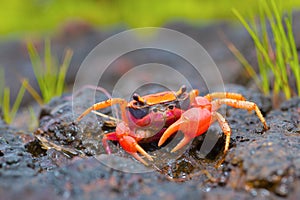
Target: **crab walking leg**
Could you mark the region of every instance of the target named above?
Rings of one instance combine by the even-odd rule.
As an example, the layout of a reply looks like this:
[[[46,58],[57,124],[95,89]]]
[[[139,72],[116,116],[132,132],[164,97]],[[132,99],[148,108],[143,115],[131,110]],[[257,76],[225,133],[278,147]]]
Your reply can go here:
[[[228,99],[243,100],[243,101],[246,100],[244,96],[240,94],[236,93],[226,92],[213,92],[215,93],[211,93],[204,96],[206,98],[210,101],[212,101],[212,99]]]
[[[268,127],[266,121],[263,116],[260,110],[256,104],[252,102],[246,101],[237,100],[233,99],[217,99],[213,101],[212,102],[213,108],[218,108],[223,104],[225,104],[231,106],[235,108],[239,108],[244,109],[250,111],[255,110],[256,113],[258,117],[263,124],[264,125],[264,129],[266,130],[270,127]]]
[[[110,132],[112,133],[105,134],[102,139],[102,143],[105,149],[108,154],[111,154],[111,152],[110,148],[108,144],[108,141],[118,141],[118,140],[117,136],[115,132]]]
[[[125,120],[126,122],[126,109],[127,101],[123,99],[119,98],[114,98],[104,101],[100,102],[93,105],[84,111],[77,119],[77,121],[80,121],[81,119],[92,111],[95,110],[99,110],[110,106],[116,104],[120,104],[122,116],[122,120]]]
[[[138,149],[138,152],[145,156],[148,160],[153,161],[153,159],[149,154],[144,151],[144,149],[137,144],[136,148]],[[130,153],[129,151],[129,155],[130,154],[139,161],[143,163],[144,165],[148,166],[148,163],[142,158],[137,154],[139,153],[134,152],[136,153]]]
[[[217,112],[214,112],[212,113],[213,121],[217,120],[222,130],[226,137],[225,142],[224,154],[226,154],[229,148],[230,138],[231,134],[231,130],[229,125],[227,121],[225,119],[221,114]]]

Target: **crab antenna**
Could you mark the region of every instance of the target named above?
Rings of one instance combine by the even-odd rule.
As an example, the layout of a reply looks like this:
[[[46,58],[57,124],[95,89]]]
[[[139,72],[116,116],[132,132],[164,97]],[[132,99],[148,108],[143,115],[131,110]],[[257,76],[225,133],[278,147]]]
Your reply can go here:
[[[180,96],[181,95],[185,92],[186,92],[187,88],[185,85],[182,85],[178,91],[176,92],[176,96]]]
[[[145,100],[136,93],[134,93],[132,97],[135,101],[139,102],[141,105],[145,105],[146,104]]]

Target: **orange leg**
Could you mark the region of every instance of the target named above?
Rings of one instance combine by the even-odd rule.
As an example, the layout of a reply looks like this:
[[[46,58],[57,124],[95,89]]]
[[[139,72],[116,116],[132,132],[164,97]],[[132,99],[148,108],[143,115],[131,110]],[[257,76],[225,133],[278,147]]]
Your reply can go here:
[[[245,109],[249,111],[255,110],[256,113],[261,122],[262,122],[266,131],[268,128],[266,121],[263,116],[257,105],[255,103],[247,101],[232,99],[228,99],[224,98],[226,99],[221,99],[213,100],[212,102],[213,108],[218,108],[223,104],[225,104],[231,106],[235,108]]]
[[[227,121],[225,119],[221,114],[217,112],[214,112],[212,113],[213,121],[217,120],[222,130],[226,137],[225,142],[224,154],[226,154],[229,148],[230,138],[231,134],[231,130],[229,125]]]
[[[127,122],[126,111],[127,101],[123,99],[119,98],[113,98],[105,101],[100,102],[93,105],[84,111],[77,119],[77,121],[80,121],[81,119],[92,111],[99,110],[110,106],[116,104],[120,104],[122,116],[122,120],[126,122]]]
[[[220,99],[228,99],[243,100],[243,101],[246,100],[245,97],[244,97],[240,94],[236,93],[224,92],[213,92],[215,93],[211,93],[204,96],[206,98],[210,101],[212,101],[212,100],[217,98]]]

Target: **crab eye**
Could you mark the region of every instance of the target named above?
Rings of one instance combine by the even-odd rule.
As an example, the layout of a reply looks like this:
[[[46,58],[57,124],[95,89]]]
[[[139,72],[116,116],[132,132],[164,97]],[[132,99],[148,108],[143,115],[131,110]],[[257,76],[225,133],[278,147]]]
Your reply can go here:
[[[168,108],[169,109],[171,110],[174,109],[175,106],[173,105],[169,105]]]
[[[136,103],[140,104],[141,106],[145,105],[146,102],[145,102],[143,98],[138,95],[139,94],[134,93],[132,97],[134,101],[135,99]]]

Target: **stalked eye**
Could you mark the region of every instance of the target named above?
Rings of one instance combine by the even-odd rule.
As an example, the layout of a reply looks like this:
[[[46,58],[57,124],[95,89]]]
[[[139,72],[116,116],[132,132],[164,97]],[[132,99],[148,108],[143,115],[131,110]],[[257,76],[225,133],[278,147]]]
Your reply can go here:
[[[133,99],[134,100],[139,104],[142,106],[145,105],[146,102],[145,102],[143,98],[138,95],[139,94],[134,93],[132,97]]]
[[[129,111],[134,118],[139,119],[143,118],[145,116],[149,113],[149,107],[144,107],[146,108],[139,108],[137,109],[133,108],[129,108]]]
[[[173,105],[169,105],[168,108],[169,109],[171,110],[174,109],[175,106]]]

